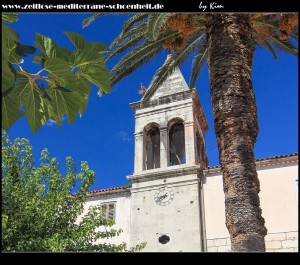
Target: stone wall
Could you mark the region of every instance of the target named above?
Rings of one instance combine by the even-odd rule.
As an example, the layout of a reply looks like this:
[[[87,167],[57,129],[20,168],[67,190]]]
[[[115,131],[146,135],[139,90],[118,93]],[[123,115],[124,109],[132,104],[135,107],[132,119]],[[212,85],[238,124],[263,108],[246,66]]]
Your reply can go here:
[[[266,252],[298,252],[298,232],[296,231],[290,231],[292,232],[272,233],[268,234],[265,238],[266,246]],[[230,240],[230,238],[217,238],[213,239],[208,239],[207,242],[207,252],[230,252],[231,245]]]
[[[231,247],[230,238],[216,238],[214,239],[208,239],[207,242],[207,252],[230,252]]]
[[[268,234],[265,238],[267,252],[298,252],[298,232],[296,231],[292,231],[290,232],[276,233],[272,233]]]

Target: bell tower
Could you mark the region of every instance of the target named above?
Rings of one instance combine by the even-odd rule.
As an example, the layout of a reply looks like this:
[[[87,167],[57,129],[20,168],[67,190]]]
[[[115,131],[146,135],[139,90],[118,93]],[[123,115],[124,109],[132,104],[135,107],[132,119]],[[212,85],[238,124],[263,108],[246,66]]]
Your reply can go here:
[[[132,245],[143,242],[148,243],[143,251],[162,251],[166,252],[199,251],[204,251],[204,243],[202,200],[201,180],[202,170],[208,163],[205,146],[205,132],[208,127],[196,89],[190,89],[183,77],[178,67],[155,92],[147,91],[142,98],[148,97],[146,101],[135,102],[130,104],[135,114],[135,136],[134,169],[133,175],[127,177],[132,184],[131,193],[131,202],[130,241]]]

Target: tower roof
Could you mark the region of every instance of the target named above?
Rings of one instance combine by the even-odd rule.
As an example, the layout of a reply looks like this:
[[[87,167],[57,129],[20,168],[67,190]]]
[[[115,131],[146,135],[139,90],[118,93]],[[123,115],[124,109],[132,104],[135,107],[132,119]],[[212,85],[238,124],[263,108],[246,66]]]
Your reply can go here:
[[[153,95],[151,95],[149,100],[151,101],[156,100],[161,97],[164,96],[171,95],[176,93],[190,90],[179,68],[177,66],[175,69],[168,78],[164,81],[162,85],[160,85]],[[147,95],[151,94],[151,91],[147,91],[143,98],[147,97]]]

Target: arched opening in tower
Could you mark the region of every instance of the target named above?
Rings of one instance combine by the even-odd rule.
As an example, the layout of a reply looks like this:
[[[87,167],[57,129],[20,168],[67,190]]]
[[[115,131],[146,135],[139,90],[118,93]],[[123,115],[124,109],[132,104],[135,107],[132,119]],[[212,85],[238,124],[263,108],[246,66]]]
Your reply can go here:
[[[169,164],[170,166],[175,165],[185,164],[186,162],[185,147],[184,126],[182,122],[178,121],[177,121],[170,127],[169,132],[169,142],[170,146],[169,151],[170,151],[169,156]]]
[[[154,125],[152,125],[147,129],[146,127],[145,132],[145,169],[152,169],[159,168],[160,166],[160,132],[158,126]]]

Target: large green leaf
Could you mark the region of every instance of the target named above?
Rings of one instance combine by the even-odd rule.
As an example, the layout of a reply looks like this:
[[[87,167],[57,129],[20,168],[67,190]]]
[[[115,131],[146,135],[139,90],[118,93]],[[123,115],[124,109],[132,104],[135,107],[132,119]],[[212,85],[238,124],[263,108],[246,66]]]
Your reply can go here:
[[[32,132],[34,133],[44,124],[45,124],[48,119],[47,112],[43,101],[42,94],[38,85],[34,80],[29,80],[26,84],[26,78],[20,79],[18,84],[15,89],[17,95],[20,100],[20,102],[25,108],[26,117],[29,124]]]
[[[77,113],[79,112],[79,108],[80,94],[76,91],[71,91],[67,92],[60,89],[49,87],[47,89],[47,93],[50,97],[52,101],[52,111],[54,112],[50,113],[50,114],[60,127],[64,114],[67,114],[69,124],[71,124],[75,121]]]
[[[38,54],[32,59],[32,62],[37,63],[41,63],[42,65],[43,66],[45,59],[46,56],[42,53]]]
[[[90,91],[90,83],[86,81],[91,81],[87,78],[91,76],[91,68],[96,68],[97,73],[95,79],[95,83],[106,89],[106,85],[103,71],[102,67],[107,71],[109,86],[110,89],[109,75],[107,70],[103,63],[103,56],[97,52],[91,51],[76,51],[73,59],[78,65],[74,65],[81,69],[76,75],[70,72],[68,64],[61,59],[57,58],[48,58],[44,65],[46,70],[48,71],[52,78],[54,77],[62,86],[66,86],[67,88],[72,90],[71,92],[59,87],[52,88],[50,87],[46,89],[47,93],[52,98],[52,111],[50,111],[50,115],[60,126],[63,115],[67,114],[69,123],[72,124],[76,118],[77,113],[83,114],[83,113],[86,108],[88,98]]]
[[[73,32],[64,32],[74,45],[77,49],[82,49],[87,48],[89,44],[87,40],[83,37],[77,33]]]
[[[18,104],[17,103],[17,99],[15,94],[14,93],[10,93],[4,97],[2,95],[2,129],[7,130],[9,129],[14,122],[24,115],[24,112],[21,111]]]
[[[111,87],[110,76],[108,71],[104,64],[97,64],[99,65],[90,66],[86,66],[82,67],[82,69],[81,76],[85,77],[88,80],[95,85],[100,89],[107,93],[110,93],[111,91]]]
[[[110,51],[109,47],[106,45],[99,42],[93,42],[89,44],[89,49],[91,49],[97,52],[102,53]]]
[[[6,91],[14,86],[15,80],[15,74],[14,74],[9,66],[7,61],[3,60],[2,61],[2,93],[6,92]]]
[[[78,100],[79,106],[79,111],[80,117],[81,117],[85,110],[87,106],[89,96],[91,89],[90,81],[80,75],[76,75],[78,82],[79,85],[78,86],[76,90],[79,94],[79,102]]]
[[[103,56],[92,49],[80,49],[82,50],[77,50],[74,54],[74,59],[73,61],[74,67],[79,67],[87,65],[94,65],[103,64],[104,57]]]
[[[2,13],[2,22],[7,22],[9,23],[18,21],[18,14],[16,13]]]
[[[64,60],[65,62],[70,63],[71,63],[72,53],[70,50],[64,47],[56,47],[51,54],[50,58],[51,57],[57,57]],[[45,56],[44,53],[40,53],[35,56],[32,61],[35,62],[44,64],[45,61],[48,56]]]
[[[56,55],[57,44],[50,38],[42,35],[38,33],[36,33],[36,43],[35,41],[36,46],[40,48],[47,59],[47,57],[55,57]]]
[[[15,44],[18,40],[18,34],[8,26],[2,24],[2,76],[1,87],[2,93],[7,91],[10,88],[14,86],[15,80],[15,75],[13,71],[13,69],[10,62],[10,55],[13,51],[14,50],[16,45]]]
[[[23,60],[20,56],[26,56],[35,52],[35,47],[27,45],[25,45],[19,42],[19,37],[17,33],[11,28],[3,24],[2,25],[2,51],[3,53],[8,55],[8,60],[13,64],[19,64],[23,62]]]
[[[80,104],[81,98],[80,100],[80,95],[77,91],[73,91],[69,93],[67,93],[61,92],[62,99],[64,100],[66,108],[66,113],[68,117],[68,121],[70,125],[71,124],[75,121],[76,117],[79,112],[80,108]]]
[[[16,31],[15,31],[10,27],[6,25],[2,24],[2,53],[6,56],[6,55],[9,57],[5,57],[9,59],[7,59],[9,62],[17,64],[21,62],[22,60],[20,56],[16,51],[17,45],[19,42],[19,37]],[[2,59],[3,61],[3,56]]]
[[[54,78],[56,83],[60,84],[60,86],[67,86],[71,87],[72,83],[73,81],[74,83],[75,76],[71,73],[69,65],[62,59],[54,57],[51,57],[46,60],[44,64],[44,68],[51,74],[51,78]]]
[[[9,56],[9,62],[13,64],[20,64],[24,61],[21,57],[16,51],[16,47],[18,46],[16,46],[10,51]]]
[[[19,37],[16,31],[15,31],[10,27],[4,24],[2,24],[2,41],[8,40],[12,42],[13,43],[18,41],[19,39]]]
[[[76,67],[78,70],[76,74],[81,80],[85,79],[94,84],[102,90],[108,94],[111,90],[111,86],[109,73],[106,67],[103,62],[103,56],[94,50],[90,48],[85,48],[87,49],[77,50],[74,54],[74,62],[73,67]]]
[[[64,47],[57,47],[56,52],[56,57],[57,57],[64,60],[65,62],[72,63],[71,59],[72,57],[72,52],[68,49]]]

